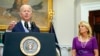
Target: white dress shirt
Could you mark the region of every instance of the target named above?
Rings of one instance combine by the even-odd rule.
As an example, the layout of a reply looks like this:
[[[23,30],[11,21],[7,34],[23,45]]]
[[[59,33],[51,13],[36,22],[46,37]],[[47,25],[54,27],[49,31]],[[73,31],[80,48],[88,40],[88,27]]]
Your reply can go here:
[[[21,20],[22,25],[25,31],[25,32],[29,32],[29,30],[25,27],[24,23],[26,22],[23,20]],[[28,21],[28,26],[30,29],[31,26],[30,21]]]

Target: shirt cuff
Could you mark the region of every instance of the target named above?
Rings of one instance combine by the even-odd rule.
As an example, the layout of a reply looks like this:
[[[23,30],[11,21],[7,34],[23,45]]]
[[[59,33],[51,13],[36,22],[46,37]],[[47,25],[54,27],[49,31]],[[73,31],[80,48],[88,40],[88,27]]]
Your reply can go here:
[[[6,30],[6,32],[12,32],[12,30]]]

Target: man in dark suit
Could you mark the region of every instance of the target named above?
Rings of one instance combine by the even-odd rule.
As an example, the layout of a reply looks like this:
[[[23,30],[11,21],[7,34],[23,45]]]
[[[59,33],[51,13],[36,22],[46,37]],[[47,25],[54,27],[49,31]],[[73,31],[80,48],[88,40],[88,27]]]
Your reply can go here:
[[[11,22],[8,27],[7,32],[40,32],[39,29],[34,22],[31,22],[32,14],[32,7],[29,5],[25,5],[27,4],[23,5],[20,7],[20,13],[19,14],[21,18],[21,19],[16,25],[16,22],[14,21]]]

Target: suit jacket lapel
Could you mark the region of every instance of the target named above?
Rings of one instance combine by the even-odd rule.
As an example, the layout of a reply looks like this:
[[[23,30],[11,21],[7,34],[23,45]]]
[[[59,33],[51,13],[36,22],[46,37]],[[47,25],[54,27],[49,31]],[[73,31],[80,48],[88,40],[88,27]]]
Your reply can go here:
[[[21,32],[25,32],[24,28],[20,20],[19,25]]]

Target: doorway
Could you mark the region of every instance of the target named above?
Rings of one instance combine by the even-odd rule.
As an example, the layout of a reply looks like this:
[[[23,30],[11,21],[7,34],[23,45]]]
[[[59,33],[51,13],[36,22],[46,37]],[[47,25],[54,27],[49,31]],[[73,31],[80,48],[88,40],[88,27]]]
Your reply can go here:
[[[97,37],[96,38],[98,43],[99,50],[99,54],[100,54],[100,10],[95,10],[93,11],[89,11],[89,22],[91,26],[93,31],[93,35]],[[99,56],[100,56],[100,55],[99,55]]]

